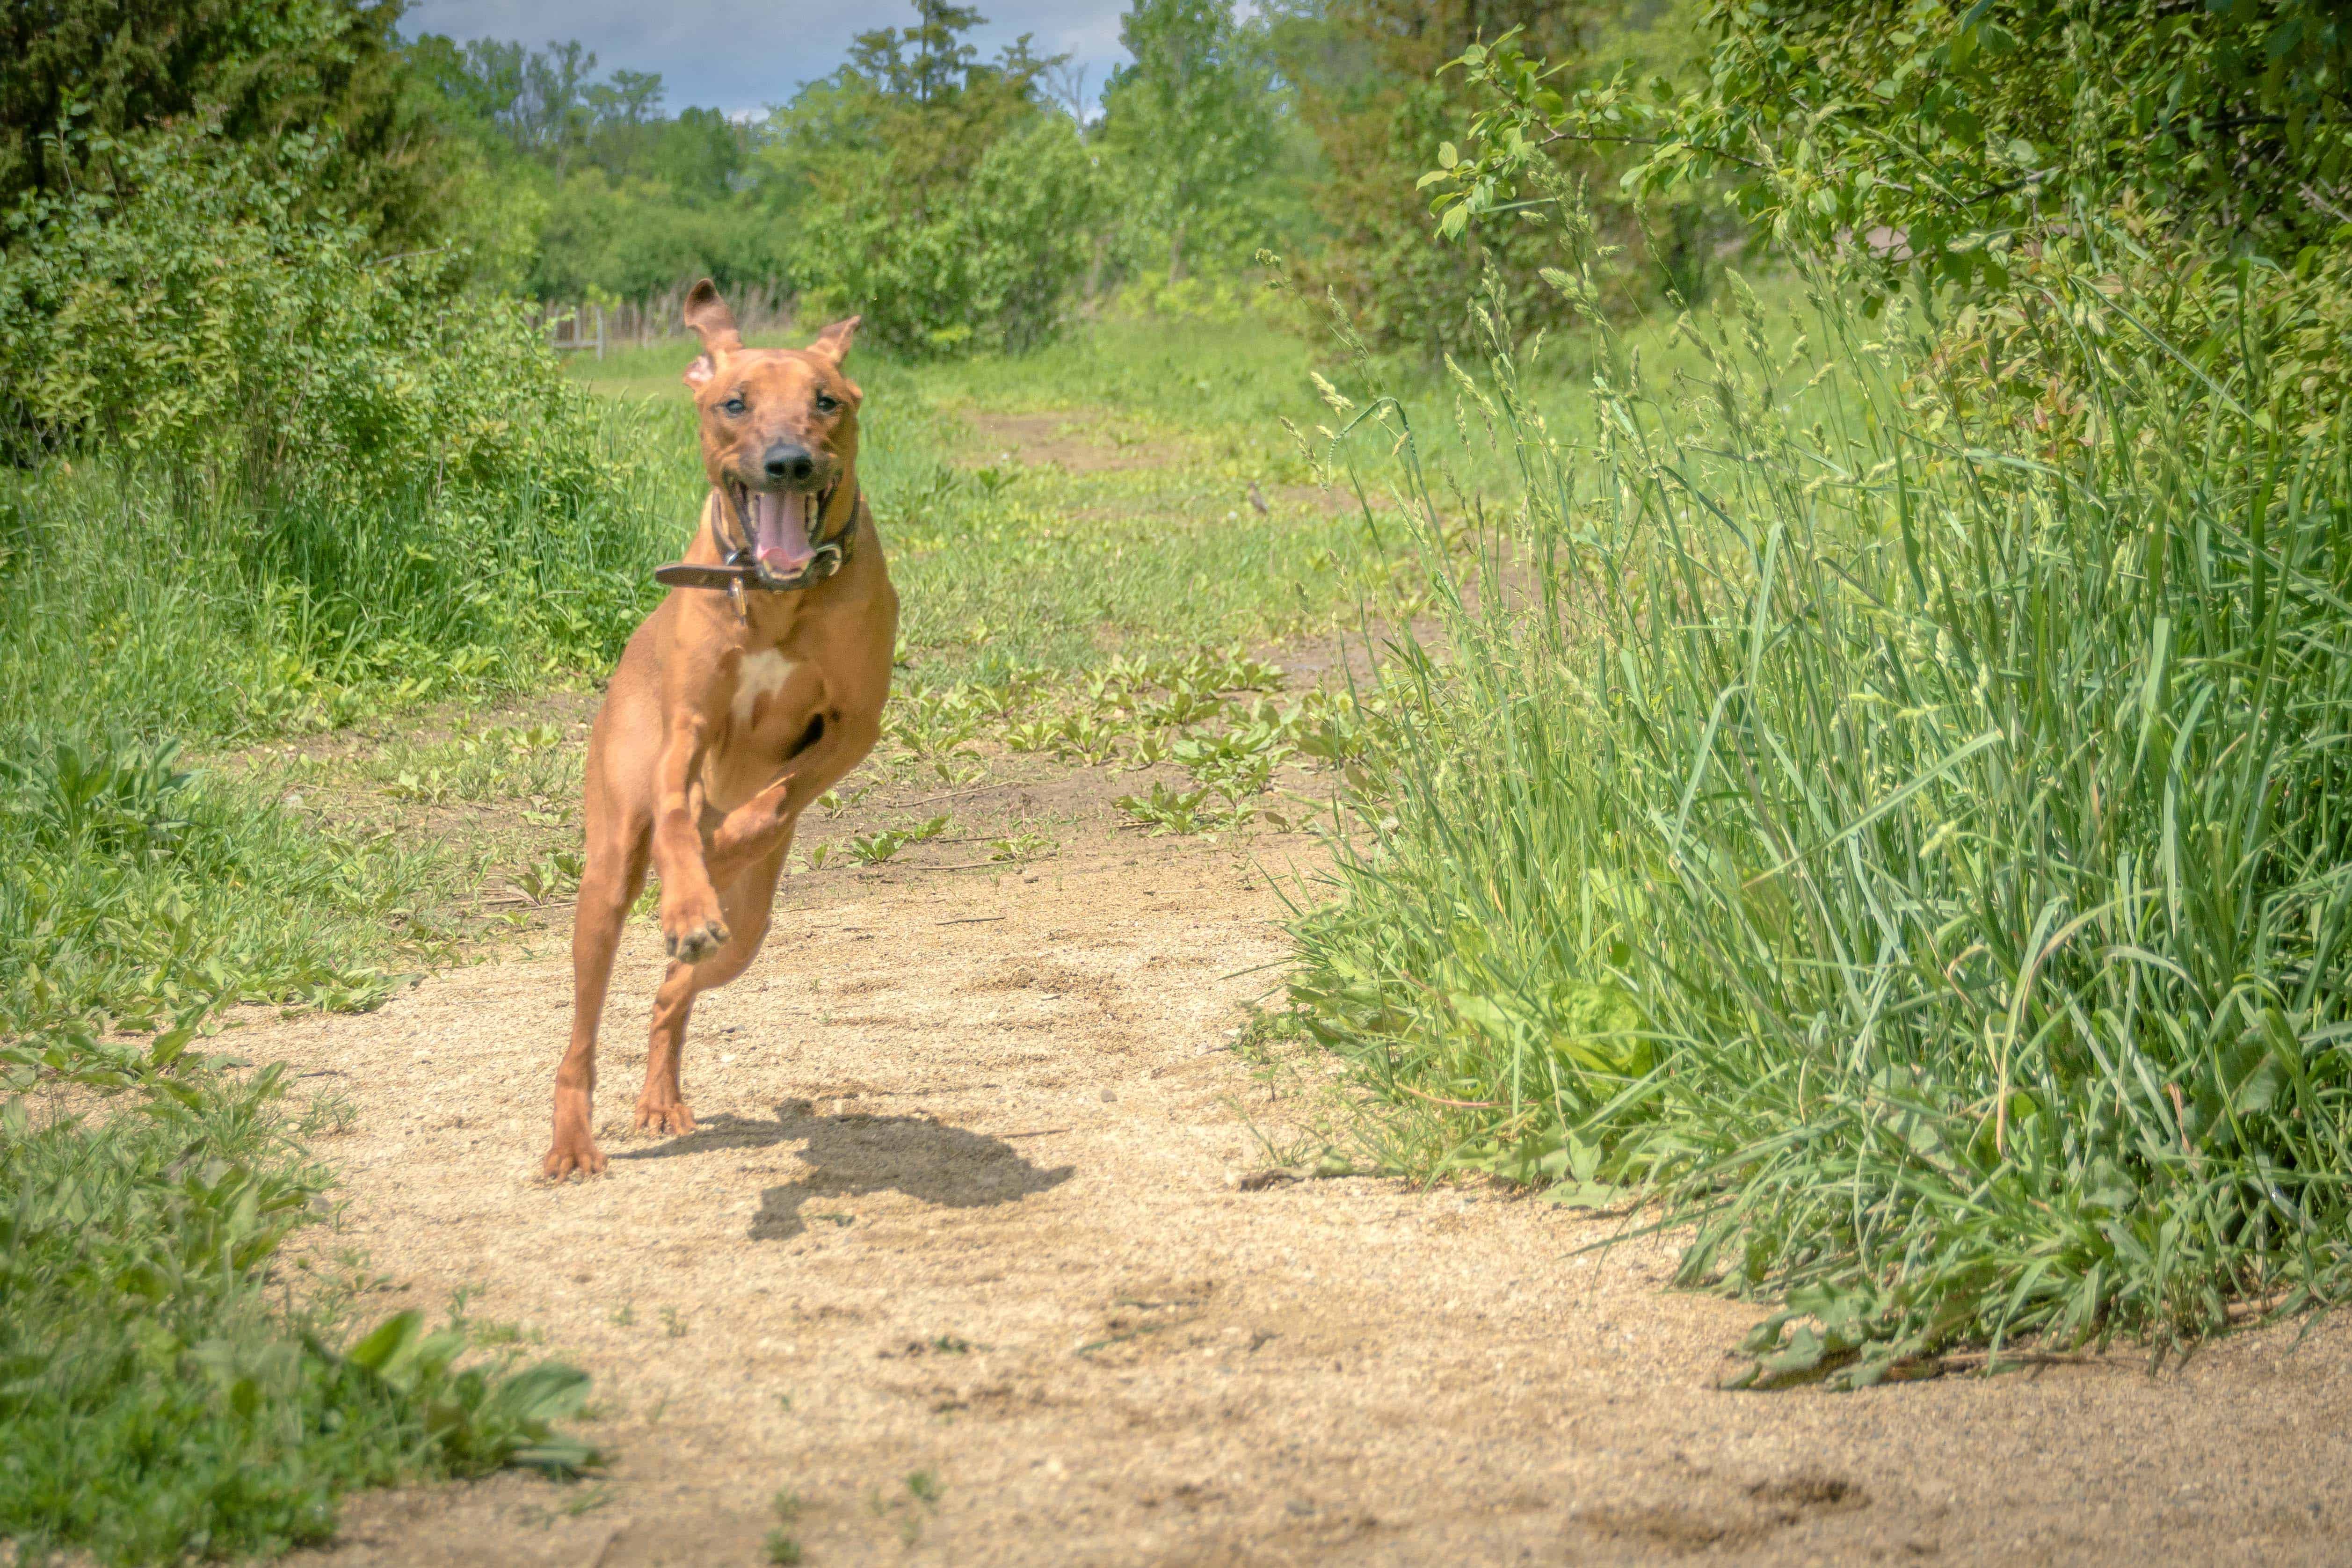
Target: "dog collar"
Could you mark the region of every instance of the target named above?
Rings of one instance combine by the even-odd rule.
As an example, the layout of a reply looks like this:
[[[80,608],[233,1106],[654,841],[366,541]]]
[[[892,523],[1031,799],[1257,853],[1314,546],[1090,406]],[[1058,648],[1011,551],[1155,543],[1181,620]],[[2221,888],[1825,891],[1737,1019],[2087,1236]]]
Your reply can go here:
[[[719,540],[726,552],[724,563],[717,565],[680,561],[665,564],[656,569],[655,580],[665,586],[724,589],[739,595],[746,589],[780,593],[805,589],[835,574],[848,563],[856,531],[859,493],[853,484],[849,522],[835,538],[815,544],[810,563],[785,578],[770,574],[760,564],[751,544],[751,531],[745,520],[736,518],[736,530],[744,542],[731,546]],[[837,494],[837,485],[821,499],[817,510],[821,518]],[[732,498],[722,486],[722,517],[733,510]]]

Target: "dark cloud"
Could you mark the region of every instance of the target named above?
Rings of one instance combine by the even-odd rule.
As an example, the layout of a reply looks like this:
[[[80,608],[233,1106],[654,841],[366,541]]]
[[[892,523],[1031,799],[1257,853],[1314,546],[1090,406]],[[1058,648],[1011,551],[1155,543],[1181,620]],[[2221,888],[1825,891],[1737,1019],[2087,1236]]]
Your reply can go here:
[[[739,114],[788,99],[801,83],[825,75],[844,61],[854,35],[877,26],[907,25],[915,16],[911,5],[817,0],[783,4],[756,0],[411,0],[402,27],[409,37],[431,31],[465,38],[519,39],[536,48],[551,39],[577,38],[596,54],[600,70],[625,68],[661,73],[670,110],[691,105],[713,105]],[[979,0],[989,25],[971,35],[987,55],[1027,31],[1041,54],[1069,53],[1087,69],[1088,91],[1097,89],[1106,71],[1124,58],[1118,42],[1122,0]]]

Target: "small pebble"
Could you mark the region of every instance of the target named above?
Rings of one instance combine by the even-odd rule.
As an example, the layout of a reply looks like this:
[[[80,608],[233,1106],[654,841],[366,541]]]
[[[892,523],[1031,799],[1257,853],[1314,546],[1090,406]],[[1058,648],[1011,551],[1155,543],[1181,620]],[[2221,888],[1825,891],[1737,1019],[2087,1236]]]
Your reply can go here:
[[[1101,1090],[1100,1097],[1103,1102],[1108,1103],[1116,1100],[1117,1097],[1112,1089],[1106,1088]]]

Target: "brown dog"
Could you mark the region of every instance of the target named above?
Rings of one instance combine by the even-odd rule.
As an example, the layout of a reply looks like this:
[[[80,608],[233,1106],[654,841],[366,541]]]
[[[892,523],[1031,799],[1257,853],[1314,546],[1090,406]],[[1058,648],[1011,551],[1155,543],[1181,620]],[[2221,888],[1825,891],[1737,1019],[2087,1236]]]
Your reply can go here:
[[[860,391],[841,371],[858,319],[828,326],[806,351],[747,351],[717,289],[705,279],[688,294],[684,317],[705,348],[684,375],[695,394],[709,492],[687,560],[659,574],[677,586],[630,638],[593,729],[584,786],[585,855],[573,943],[575,997],[571,1042],[557,1072],[549,1177],[603,1172],[607,1162],[593,1137],[595,1041],[618,938],[650,863],[660,876],[660,925],[672,961],[656,995],[646,1079],[635,1110],[635,1128],[683,1134],[695,1125],[679,1092],[681,1044],[695,995],[740,975],[760,946],[797,816],[867,753],[877,738],[894,653],[898,603],[856,474]]]

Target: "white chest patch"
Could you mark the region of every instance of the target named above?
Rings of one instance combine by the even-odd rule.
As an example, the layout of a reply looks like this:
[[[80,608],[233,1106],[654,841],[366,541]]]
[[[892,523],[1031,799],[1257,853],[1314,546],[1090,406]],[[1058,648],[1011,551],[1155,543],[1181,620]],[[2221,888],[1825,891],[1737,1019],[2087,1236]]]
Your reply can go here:
[[[767,649],[745,658],[741,662],[731,712],[737,724],[749,724],[756,704],[762,697],[772,697],[782,689],[795,665],[775,649]]]

